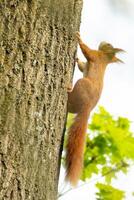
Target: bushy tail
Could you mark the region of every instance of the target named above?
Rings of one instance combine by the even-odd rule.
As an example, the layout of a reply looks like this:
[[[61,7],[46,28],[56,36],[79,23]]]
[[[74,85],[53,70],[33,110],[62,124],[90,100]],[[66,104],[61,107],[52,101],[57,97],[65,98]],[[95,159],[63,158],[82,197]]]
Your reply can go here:
[[[85,109],[85,110],[77,114],[77,115],[75,118],[73,123],[68,132],[68,139],[66,149],[66,180],[68,181],[74,186],[76,185],[80,177],[82,171],[83,163],[83,159],[85,140],[86,132],[88,120],[89,115],[89,111]]]

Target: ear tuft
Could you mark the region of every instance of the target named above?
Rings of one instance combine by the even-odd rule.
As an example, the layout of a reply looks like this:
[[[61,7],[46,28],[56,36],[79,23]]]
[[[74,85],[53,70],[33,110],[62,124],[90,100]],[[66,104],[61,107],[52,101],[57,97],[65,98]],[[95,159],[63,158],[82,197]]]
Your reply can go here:
[[[124,64],[124,62],[120,59],[115,56],[114,56],[110,62],[111,63],[120,63]]]

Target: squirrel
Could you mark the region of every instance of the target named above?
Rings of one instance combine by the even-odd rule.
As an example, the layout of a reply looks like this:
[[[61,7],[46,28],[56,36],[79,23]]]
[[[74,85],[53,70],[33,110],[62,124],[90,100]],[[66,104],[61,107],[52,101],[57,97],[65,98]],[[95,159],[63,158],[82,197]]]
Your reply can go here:
[[[76,61],[81,72],[83,72],[83,78],[79,79],[74,86],[74,88],[68,88],[68,102],[67,106],[68,112],[72,113],[77,114],[72,125],[71,126],[68,131],[68,138],[66,148],[66,156],[65,160],[66,170],[66,180],[70,182],[72,186],[76,186],[81,174],[83,165],[83,161],[84,149],[88,120],[90,113],[97,103],[100,97],[102,91],[103,85],[103,80],[106,67],[108,64],[116,62],[123,62],[119,58],[115,57],[116,53],[122,52],[123,50],[118,48],[114,48],[111,44],[105,42],[101,42],[97,50],[93,50],[89,48],[86,44],[84,44],[80,36],[79,32],[77,32],[76,35],[81,50],[85,57],[87,61],[86,63],[82,62],[77,58]]]

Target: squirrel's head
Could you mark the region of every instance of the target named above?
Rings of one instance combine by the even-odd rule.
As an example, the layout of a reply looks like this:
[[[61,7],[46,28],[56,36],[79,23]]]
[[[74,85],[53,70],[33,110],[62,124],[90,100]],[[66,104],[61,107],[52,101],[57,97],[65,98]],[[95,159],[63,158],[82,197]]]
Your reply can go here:
[[[125,51],[119,48],[115,48],[109,43],[105,42],[101,42],[98,48],[98,50],[103,52],[106,56],[107,60],[108,58],[108,63],[119,62],[123,63],[124,62],[115,56],[117,52],[118,53],[123,52]]]

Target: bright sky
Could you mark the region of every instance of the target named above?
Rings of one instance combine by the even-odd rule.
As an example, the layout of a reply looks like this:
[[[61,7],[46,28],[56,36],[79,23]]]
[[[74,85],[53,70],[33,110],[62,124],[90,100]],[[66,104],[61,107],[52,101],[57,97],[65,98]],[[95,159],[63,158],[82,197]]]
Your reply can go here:
[[[118,9],[114,10],[110,4],[108,0],[84,0],[82,16],[81,31],[80,29],[82,40],[92,48],[96,49],[101,41],[106,41],[111,43],[115,47],[125,49],[126,53],[118,56],[126,63],[124,64],[112,64],[107,67],[104,84],[103,92],[100,100],[98,105],[102,105],[114,116],[123,116],[128,118],[133,121],[132,125],[132,129],[134,132],[134,54],[134,16],[133,12],[134,8],[134,0],[127,0],[130,4],[130,10],[124,9],[122,14]],[[95,176],[89,184],[74,190],[70,192],[63,196],[60,200],[71,200],[75,199],[80,200],[95,200],[95,192],[94,183]],[[134,169],[133,167],[127,175],[120,174],[118,180],[113,181],[113,186],[117,187],[126,191],[127,191],[127,195],[126,200],[134,200],[134,196],[133,198],[130,193],[134,191]],[[74,82],[83,75],[77,70],[76,70]],[[84,60],[84,59],[79,49],[78,56]],[[61,175],[61,184],[63,184],[63,179],[64,175]]]

